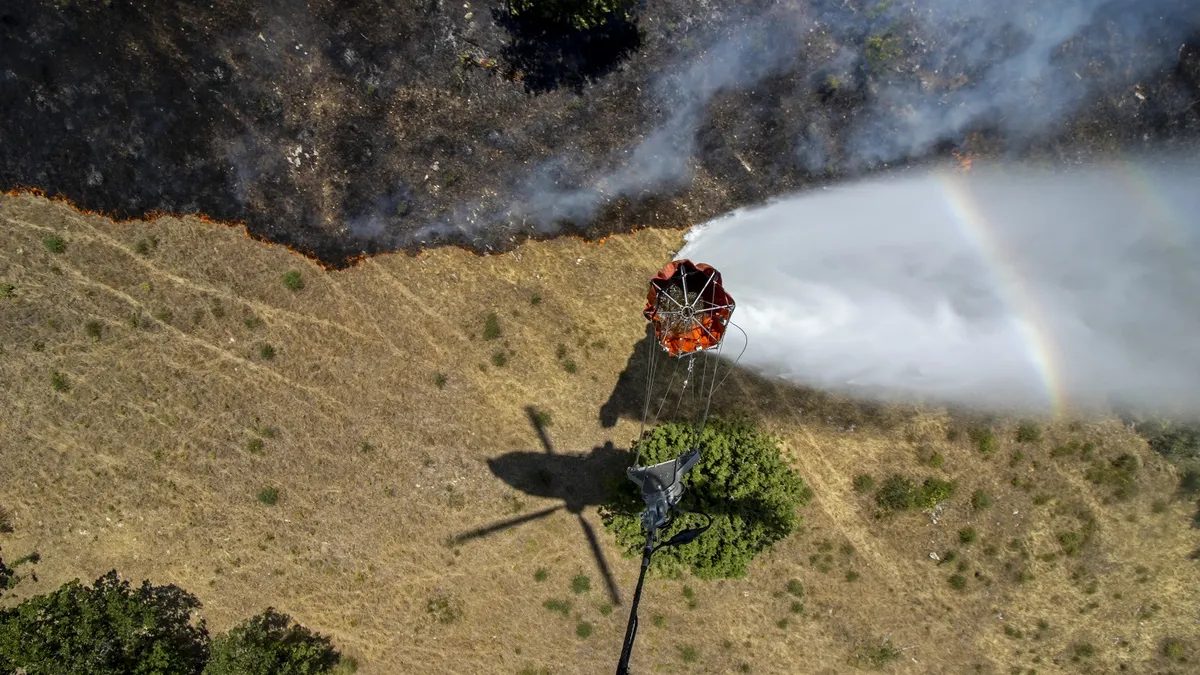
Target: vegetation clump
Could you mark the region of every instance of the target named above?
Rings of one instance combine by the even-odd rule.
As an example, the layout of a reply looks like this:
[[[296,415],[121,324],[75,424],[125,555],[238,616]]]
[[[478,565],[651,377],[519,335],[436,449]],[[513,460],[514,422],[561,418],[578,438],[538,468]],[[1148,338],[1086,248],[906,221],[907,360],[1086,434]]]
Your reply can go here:
[[[997,448],[995,436],[991,428],[985,427],[972,427],[968,432],[968,436],[971,441],[981,453],[988,455],[994,452]]]
[[[875,489],[875,480],[870,474],[859,474],[854,477],[852,485],[855,491],[859,493],[868,493]]]
[[[1021,443],[1033,443],[1038,442],[1041,438],[1041,429],[1035,422],[1022,422],[1018,427],[1016,433],[1016,440]]]
[[[300,271],[296,270],[289,270],[282,275],[282,279],[285,287],[292,291],[298,291],[303,289],[305,285]]]
[[[753,558],[793,532],[800,522],[797,509],[809,501],[812,492],[783,459],[776,438],[760,432],[748,423],[713,419],[706,425],[701,442],[704,451],[698,464],[688,473],[679,513],[705,513],[712,517],[711,529],[689,545],[664,548],[653,558],[652,569],[659,574],[677,576],[689,568],[699,578],[744,577]],[[627,483],[599,510],[604,524],[630,556],[638,554],[646,541],[639,516],[644,506],[632,483]],[[688,423],[666,423],[648,432],[640,441],[642,461],[647,464],[673,459],[695,444],[694,432]],[[701,524],[683,515],[661,537],[664,541],[683,529]]]
[[[62,237],[55,235],[50,235],[43,238],[43,242],[44,246],[49,253],[60,254],[66,251],[66,242]]]
[[[0,610],[0,672],[57,673],[88,673],[92,675],[124,675],[128,673],[200,673],[208,657],[208,634],[203,622],[193,623],[192,612],[200,607],[199,599],[176,586],[152,586],[148,580],[136,589],[119,577],[114,569],[87,587],[76,580],[51,593],[30,598],[13,608]]]
[[[253,675],[273,673],[288,673],[303,674],[328,672],[339,663],[340,657],[329,638],[315,633],[303,626],[292,621],[291,616],[269,608],[262,613],[236,626],[227,633],[214,639],[209,660],[203,671],[203,675]]]
[[[886,511],[903,511],[914,507],[925,508],[932,508],[939,503],[952,497],[955,491],[954,483],[935,478],[927,478],[919,488],[911,479],[899,474],[893,474],[887,478],[876,493],[876,503]]]
[[[1085,475],[1092,483],[1112,488],[1114,498],[1121,500],[1127,500],[1137,492],[1137,474],[1140,466],[1136,457],[1127,453],[1119,456],[1108,462],[1100,461],[1094,462]]]

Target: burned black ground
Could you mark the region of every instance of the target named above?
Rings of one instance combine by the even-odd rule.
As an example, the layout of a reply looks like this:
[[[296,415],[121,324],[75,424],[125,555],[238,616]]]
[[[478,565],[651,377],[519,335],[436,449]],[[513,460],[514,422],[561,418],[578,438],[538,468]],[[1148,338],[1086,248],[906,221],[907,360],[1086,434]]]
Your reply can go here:
[[[0,189],[36,188],[117,217],[134,218],[155,211],[204,213],[218,220],[245,222],[253,234],[306,251],[335,266],[364,253],[456,242],[478,250],[501,249],[524,237],[574,231],[594,236],[645,226],[681,226],[810,185],[945,156],[952,150],[1068,161],[1200,137],[1200,32],[1179,45],[1173,63],[1092,96],[1064,123],[1015,138],[1000,119],[983,121],[922,153],[883,163],[848,164],[848,129],[867,114],[882,84],[919,81],[933,88],[961,86],[974,72],[927,72],[927,57],[938,45],[906,36],[903,24],[863,20],[861,32],[795,34],[772,14],[798,9],[761,0],[699,4],[674,0],[647,3],[635,20],[576,36],[511,24],[497,3],[447,2],[185,0],[170,3],[60,1],[2,4],[0,21]],[[662,79],[709,55],[713,45],[759,21],[772,28],[763,41],[794,40],[797,49],[769,73],[692,103],[663,93]],[[698,114],[665,139],[688,158],[678,178],[605,192],[603,178],[629,161],[630,151],[694,103]],[[1108,58],[1094,67],[1132,74],[1141,54],[1122,41],[1129,37],[1101,21],[1088,39],[1109,41]],[[531,220],[519,205],[543,187],[560,191],[580,187],[588,206],[548,211]],[[844,26],[890,3],[814,1],[799,12]],[[821,168],[797,156],[799,141],[822,145]],[[849,65],[837,59],[848,49],[861,55]]]

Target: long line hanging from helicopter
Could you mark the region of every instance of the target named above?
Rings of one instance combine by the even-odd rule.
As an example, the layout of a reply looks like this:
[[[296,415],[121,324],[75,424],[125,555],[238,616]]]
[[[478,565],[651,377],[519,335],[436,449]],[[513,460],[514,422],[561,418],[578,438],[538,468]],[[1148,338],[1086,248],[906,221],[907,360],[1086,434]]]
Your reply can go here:
[[[700,512],[706,522],[702,526],[683,529],[664,542],[657,543],[658,532],[671,527],[674,521],[670,512],[682,499],[684,477],[700,460],[704,428],[710,411],[713,394],[725,380],[745,351],[746,345],[721,378],[717,379],[726,328],[731,325],[743,331],[730,321],[736,303],[722,286],[720,273],[710,266],[681,259],[668,264],[651,281],[644,314],[653,329],[654,339],[649,341],[646,389],[641,426],[633,465],[627,469],[627,477],[639,487],[646,508],[642,515],[642,524],[647,533],[639,575],[617,671],[617,675],[627,675],[638,626],[637,612],[646,575],[654,552],[662,548],[689,543],[704,533],[711,524],[711,518]],[[648,421],[657,422],[671,393],[681,365],[685,360],[687,365],[673,415],[677,415],[687,393],[692,404],[691,433],[686,451],[678,457],[648,466],[641,466],[642,443]],[[650,408],[654,396],[659,358],[662,353],[675,359],[675,368],[651,419]],[[703,359],[698,381],[695,369],[697,357]],[[689,295],[689,278],[693,291]],[[708,358],[710,351],[716,358]]]

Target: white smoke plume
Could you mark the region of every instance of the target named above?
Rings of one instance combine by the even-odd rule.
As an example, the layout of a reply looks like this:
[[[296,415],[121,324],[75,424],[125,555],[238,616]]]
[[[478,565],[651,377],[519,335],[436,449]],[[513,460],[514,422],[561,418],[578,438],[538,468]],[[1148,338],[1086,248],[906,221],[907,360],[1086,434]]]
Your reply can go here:
[[[883,0],[819,1],[781,4],[727,32],[695,61],[663,75],[646,95],[646,105],[673,111],[660,128],[619,156],[608,158],[609,171],[584,170],[605,158],[559,158],[539,167],[514,187],[512,205],[501,213],[480,213],[477,205],[465,206],[447,222],[431,224],[414,238],[476,228],[498,219],[551,232],[561,221],[585,222],[615,199],[670,193],[691,181],[696,130],[713,98],[723,92],[751,89],[766,78],[781,73],[810,73],[802,85],[816,91],[836,75],[848,87],[853,80],[868,76],[864,100],[849,127],[834,134],[828,120],[819,117],[801,125],[793,146],[779,148],[810,173],[831,169],[850,171],[924,155],[940,143],[961,141],[965,134],[980,127],[999,130],[1013,147],[1050,133],[1098,95],[1120,91],[1134,107],[1137,81],[1173,64],[1188,33],[1200,29],[1200,4],[1189,0]],[[1183,97],[1165,102],[1167,109],[1185,110],[1196,102]],[[823,54],[806,51],[816,36],[830,45]]]
[[[1200,411],[1200,189],[1200,162],[1122,163],[1063,171],[1021,166],[904,175],[803,194],[764,207],[741,211],[693,229],[680,256],[717,266],[738,305],[734,319],[748,333],[749,345],[742,364],[798,383],[873,396],[991,408],[1037,410],[1054,408],[1135,410],[1168,414]]]

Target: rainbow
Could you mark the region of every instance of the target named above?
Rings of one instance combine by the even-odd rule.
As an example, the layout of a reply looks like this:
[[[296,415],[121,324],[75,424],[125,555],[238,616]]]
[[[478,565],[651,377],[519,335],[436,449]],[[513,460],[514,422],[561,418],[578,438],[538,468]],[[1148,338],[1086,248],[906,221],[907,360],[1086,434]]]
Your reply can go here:
[[[1009,252],[995,235],[985,213],[961,177],[938,171],[935,175],[944,193],[946,205],[965,236],[985,262],[993,283],[1009,310],[1016,317],[1016,326],[1023,340],[1031,366],[1037,374],[1046,392],[1046,400],[1055,416],[1064,414],[1068,402],[1061,372],[1062,359],[1049,328],[1049,324],[1035,299],[1035,295],[1022,278]]]

